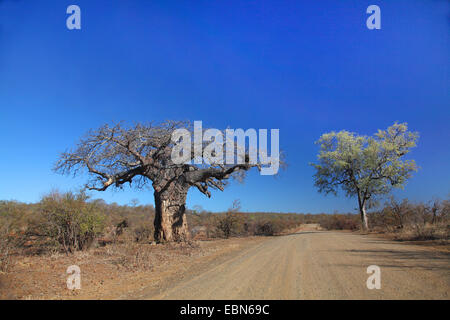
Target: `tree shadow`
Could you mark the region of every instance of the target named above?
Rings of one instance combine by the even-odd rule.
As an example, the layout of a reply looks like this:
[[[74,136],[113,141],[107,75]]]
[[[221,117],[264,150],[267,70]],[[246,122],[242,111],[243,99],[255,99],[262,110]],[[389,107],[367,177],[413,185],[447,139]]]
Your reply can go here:
[[[357,255],[360,261],[369,260],[380,267],[402,269],[417,269],[433,271],[440,270],[449,272],[450,268],[450,253],[431,251],[423,250],[393,249],[346,249],[342,250],[338,250],[344,254]],[[340,266],[350,267],[354,267],[357,265],[345,264],[340,264]],[[399,262],[399,264],[395,264],[395,260]]]

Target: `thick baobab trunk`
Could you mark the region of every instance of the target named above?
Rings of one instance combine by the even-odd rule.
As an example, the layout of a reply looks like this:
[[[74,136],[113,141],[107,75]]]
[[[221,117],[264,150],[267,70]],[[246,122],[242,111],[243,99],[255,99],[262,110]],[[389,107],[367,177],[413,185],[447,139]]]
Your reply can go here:
[[[154,224],[155,230],[154,235],[155,241],[159,242],[172,241],[186,241],[190,238],[185,212],[185,204],[187,195],[188,187],[183,184],[173,182],[166,188],[159,192],[155,191],[154,195],[155,199],[155,217]]]

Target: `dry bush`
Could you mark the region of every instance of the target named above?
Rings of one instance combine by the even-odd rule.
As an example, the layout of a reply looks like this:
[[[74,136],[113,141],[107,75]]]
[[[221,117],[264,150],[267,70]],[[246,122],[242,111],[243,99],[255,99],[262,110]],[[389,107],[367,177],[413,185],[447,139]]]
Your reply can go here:
[[[104,228],[104,215],[100,213],[95,203],[87,202],[88,197],[83,192],[75,193],[70,192],[64,193],[54,191],[42,198],[38,212],[37,218],[31,222],[27,233],[31,240],[39,239],[43,241],[35,241],[34,245],[38,244],[47,247],[52,247],[60,249],[67,253],[72,253],[75,251],[88,249],[102,232]]]
[[[428,224],[416,223],[418,224],[412,224],[411,227],[413,234],[413,238],[410,240],[433,240],[437,239],[437,226]]]
[[[401,202],[396,201],[394,197],[391,197],[390,202],[386,204],[385,208],[383,208],[384,226],[388,228],[402,229],[405,225],[412,214],[412,206],[406,198]]]
[[[150,245],[139,244],[131,242],[126,242],[124,243],[116,244],[112,244],[104,248],[100,249],[95,253],[98,255],[103,255],[107,257],[108,261],[112,264],[125,269],[128,271],[143,271],[152,270],[153,266],[152,262],[154,257],[152,255],[152,249]]]
[[[97,240],[98,245],[103,246],[121,241],[125,240],[129,238],[130,238],[128,230],[129,230],[130,225],[127,219],[125,218],[118,223],[114,225],[109,225],[105,227],[105,231],[102,235],[102,237]]]
[[[394,239],[401,240],[417,240],[421,241],[432,240],[449,240],[450,218],[450,209],[449,200],[442,201],[438,200],[427,202],[412,203],[405,199],[401,202],[397,201],[392,197],[381,210],[371,213],[370,217],[371,225],[374,230],[384,232],[393,235]]]
[[[322,215],[319,223],[322,228],[329,230],[358,230],[361,224],[360,220],[359,215],[353,214],[334,214],[330,215]]]
[[[194,206],[194,210],[187,210],[187,215],[188,225],[190,229],[191,234],[194,239],[207,239],[217,235],[216,222],[216,216],[211,212],[206,211],[199,206]]]
[[[295,214],[262,213],[236,213],[228,212],[217,217],[217,227],[219,231],[219,235],[238,236],[249,236],[256,235],[271,236],[287,230],[291,230],[301,225],[302,216]]]
[[[13,249],[32,255],[60,251],[73,252],[77,250],[84,250],[95,245],[107,245],[115,242],[138,241],[144,242],[153,240],[153,227],[154,207],[150,205],[119,205],[115,203],[109,204],[100,199],[90,200],[88,196],[82,192],[76,193],[61,193],[57,191],[52,191],[37,204],[28,204],[11,201],[0,201],[0,226],[6,226],[4,222],[7,216],[13,223],[9,232],[14,234],[20,241],[15,240]],[[9,242],[1,241],[2,249]]]
[[[268,222],[264,222],[258,223],[256,225],[255,235],[273,236],[275,233],[275,228],[274,223],[273,223],[269,221]]]
[[[216,219],[216,229],[223,237],[228,238],[233,235],[237,235],[242,234],[243,230],[242,231],[243,225],[243,215],[239,211],[241,207],[239,200],[235,200],[232,205],[225,214],[219,215]]]
[[[269,220],[256,222],[255,224],[255,228],[254,235],[272,236],[278,234],[279,234],[284,231],[290,230],[299,226],[300,225],[296,223],[287,219],[281,219],[277,218],[279,219],[275,219]]]
[[[239,211],[240,207],[239,201],[235,201],[230,209],[224,213],[214,213],[208,212],[197,206],[192,210],[187,211],[188,222],[191,228],[191,233],[194,239],[203,239],[220,237],[221,238],[261,235],[273,235],[289,229],[294,229],[304,222],[304,215],[300,214],[290,214],[263,212],[244,213]]]
[[[240,223],[240,218],[237,213],[228,211],[224,214],[217,217],[216,228],[217,230],[223,237],[228,238],[233,235],[237,235],[239,232]]]
[[[402,239],[413,240],[450,240],[450,229],[448,224],[440,222],[430,223],[424,223],[426,224],[420,223],[413,223],[406,228],[405,228],[404,232],[401,232],[398,238]]]
[[[13,201],[0,201],[0,272],[7,272],[13,263],[13,257],[19,253],[21,247],[25,241],[23,229],[26,224],[24,223],[25,219],[24,218],[29,212],[23,204]]]
[[[154,228],[153,224],[147,223],[146,224],[140,225],[135,228],[134,229],[134,238],[136,242],[148,242],[152,240],[154,232]]]
[[[0,272],[7,272],[11,264],[12,256],[11,256],[13,248],[13,245],[11,241],[11,236],[9,233],[9,226],[7,225],[3,225],[3,221],[2,220],[2,224],[0,227]]]
[[[22,250],[25,239],[23,232],[17,231],[14,227],[12,223],[0,218],[0,272],[7,272],[14,263],[14,256],[18,255]]]

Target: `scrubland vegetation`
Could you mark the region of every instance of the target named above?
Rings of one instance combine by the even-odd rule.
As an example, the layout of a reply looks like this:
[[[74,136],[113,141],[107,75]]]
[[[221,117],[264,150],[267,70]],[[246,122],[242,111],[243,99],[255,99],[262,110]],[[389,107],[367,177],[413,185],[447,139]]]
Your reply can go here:
[[[392,235],[394,239],[401,240],[423,241],[424,240],[448,240],[450,237],[450,200],[434,200],[427,202],[412,203],[407,198],[400,201],[392,197],[384,205],[382,209],[373,212],[369,214],[369,219],[372,230]]]
[[[426,202],[412,202],[407,199],[399,200],[392,197],[381,206],[368,213],[369,231],[373,233],[378,233],[385,234],[395,240],[408,241],[442,240],[446,241],[450,239],[450,200],[434,200]],[[361,226],[360,218],[358,214],[321,214],[309,217],[309,221],[317,221],[324,229],[331,230],[359,230]]]
[[[155,212],[153,205],[139,205],[136,200],[130,205],[107,204],[103,200],[91,199],[83,192],[65,192],[53,191],[43,197],[39,203],[28,204],[12,201],[0,201],[0,271],[7,271],[14,257],[19,255],[68,254],[93,248],[104,248],[109,255],[120,256],[119,263],[130,266],[137,265],[145,269],[146,245],[154,245],[154,227],[153,223]],[[225,213],[213,213],[202,210],[187,210],[187,217],[193,240],[201,240],[259,235],[270,236],[299,226],[302,222],[302,216],[294,214],[260,213],[241,213],[236,204]],[[193,246],[192,242],[184,246]]]
[[[46,195],[37,203],[27,204],[14,201],[0,201],[0,299],[69,298],[78,297],[80,292],[70,292],[64,289],[67,266],[75,264],[83,269],[84,297],[96,297],[100,294],[109,295],[116,282],[125,281],[130,287],[121,287],[123,291],[134,290],[151,279],[156,287],[162,277],[174,277],[192,263],[201,266],[204,261],[213,261],[216,256],[224,255],[252,243],[257,243],[262,240],[259,236],[274,236],[301,231],[304,224],[315,224],[326,230],[342,230],[359,231],[361,226],[360,214],[319,214],[252,212],[242,212],[238,200],[225,212],[216,213],[207,211],[197,206],[186,210],[191,240],[187,242],[167,242],[159,244],[155,241],[153,220],[155,213],[153,205],[139,205],[137,200],[128,205],[109,204],[99,199],[91,199],[83,192],[70,192],[64,193],[53,191]],[[399,201],[392,198],[377,210],[369,213],[370,232],[382,233],[390,239],[449,243],[449,200],[415,203],[405,200]],[[131,284],[128,279],[136,279]]]
[[[0,201],[0,270],[4,272],[11,266],[14,256],[69,253],[103,247],[111,255],[120,255],[123,265],[138,265],[145,269],[146,257],[145,245],[155,244],[153,237],[154,231],[153,220],[155,212],[153,205],[139,205],[136,200],[130,205],[107,204],[103,200],[91,199],[83,192],[72,192],[62,193],[54,191],[43,197],[39,203],[29,204],[12,201]],[[258,236],[271,236],[294,230],[302,224],[318,223],[325,230],[359,230],[361,222],[358,214],[288,214],[264,212],[240,212],[240,203],[236,200],[227,212],[213,213],[197,207],[186,212],[192,240],[205,240],[219,238]],[[388,234],[399,240],[448,240],[450,232],[450,200],[441,201],[437,200],[426,203],[413,203],[405,199],[401,201],[392,198],[380,209],[369,213],[369,222],[371,231]]]

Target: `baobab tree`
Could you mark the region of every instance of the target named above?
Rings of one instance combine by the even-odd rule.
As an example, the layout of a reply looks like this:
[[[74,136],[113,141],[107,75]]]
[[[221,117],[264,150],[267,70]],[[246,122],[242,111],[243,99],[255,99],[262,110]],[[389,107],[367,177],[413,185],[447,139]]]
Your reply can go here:
[[[259,164],[249,162],[245,152],[245,161],[236,164],[226,165],[218,163],[200,164],[175,163],[172,159],[172,152],[175,144],[172,140],[174,131],[178,129],[192,130],[191,124],[186,122],[167,121],[159,124],[137,124],[129,128],[119,123],[113,126],[105,125],[95,130],[90,130],[74,149],[62,153],[54,168],[56,172],[64,174],[77,174],[82,171],[87,171],[91,178],[86,185],[87,189],[92,190],[103,191],[111,187],[116,188],[121,188],[127,183],[141,189],[150,182],[154,190],[155,212],[155,231],[154,237],[156,241],[184,241],[190,238],[185,214],[185,204],[188,191],[191,187],[195,187],[202,193],[209,197],[211,196],[210,189],[215,189],[223,191],[228,179],[233,177],[242,179],[247,171],[253,167],[262,168]]]
[[[393,187],[402,188],[413,171],[418,170],[414,160],[403,160],[404,156],[409,153],[411,148],[415,147],[419,133],[407,131],[407,123],[396,123],[385,130],[380,130],[372,137],[358,135],[347,131],[334,132],[323,134],[316,143],[320,145],[320,151],[318,157],[318,163],[312,163],[316,170],[314,177],[315,183],[320,192],[336,194],[340,187],[348,197],[357,197],[359,211],[363,229],[368,230],[368,224],[366,212],[367,204],[377,196],[389,193]]]

